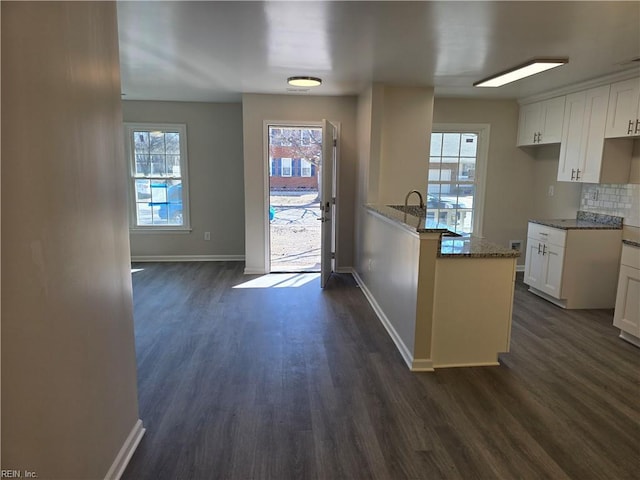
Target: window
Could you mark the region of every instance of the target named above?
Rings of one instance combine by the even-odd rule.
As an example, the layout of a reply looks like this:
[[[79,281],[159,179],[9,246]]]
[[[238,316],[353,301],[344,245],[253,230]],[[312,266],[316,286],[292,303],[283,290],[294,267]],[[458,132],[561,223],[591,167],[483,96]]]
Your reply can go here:
[[[131,226],[133,230],[189,230],[186,140],[186,125],[125,124],[126,146],[130,174]]]
[[[301,176],[304,177],[310,177],[312,176],[311,171],[311,164],[309,161],[302,159],[301,162]]]
[[[292,175],[292,159],[290,158],[282,158],[281,161],[281,176],[284,177],[291,177]]]
[[[488,147],[489,125],[434,125],[431,137],[426,206],[427,206],[427,217],[436,220],[461,234],[481,236],[481,218],[484,188],[484,165]]]

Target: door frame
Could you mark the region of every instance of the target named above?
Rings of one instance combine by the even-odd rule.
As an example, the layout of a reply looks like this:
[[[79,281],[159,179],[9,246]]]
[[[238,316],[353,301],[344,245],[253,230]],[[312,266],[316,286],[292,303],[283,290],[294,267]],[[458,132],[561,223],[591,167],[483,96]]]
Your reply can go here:
[[[271,247],[269,214],[270,198],[269,146],[269,136],[268,134],[269,126],[323,128],[322,120],[318,121],[271,120],[263,120],[263,127],[262,135],[263,143],[263,160],[262,164],[263,182],[263,203],[264,207],[263,211],[265,247],[264,250],[264,271],[271,274]],[[335,249],[334,271],[337,271],[338,260],[339,230],[338,226],[339,212],[339,199],[338,195],[340,183],[339,167],[340,163],[340,138],[341,126],[340,122],[329,120],[336,128],[337,141],[336,150],[336,163],[334,171],[334,175],[336,188],[336,197],[333,240]]]

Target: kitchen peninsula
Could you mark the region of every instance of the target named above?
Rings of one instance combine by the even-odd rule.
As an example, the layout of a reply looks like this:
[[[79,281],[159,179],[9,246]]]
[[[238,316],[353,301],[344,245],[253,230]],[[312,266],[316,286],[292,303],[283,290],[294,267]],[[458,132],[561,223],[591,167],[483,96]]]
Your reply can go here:
[[[442,226],[428,221],[423,212],[410,206],[405,213],[402,208],[383,205],[365,205],[363,213],[363,238],[365,269],[355,275],[363,291],[390,335],[410,369],[416,371],[430,371],[441,367],[498,365],[498,353],[509,351],[516,259],[520,253],[478,238],[461,237]]]

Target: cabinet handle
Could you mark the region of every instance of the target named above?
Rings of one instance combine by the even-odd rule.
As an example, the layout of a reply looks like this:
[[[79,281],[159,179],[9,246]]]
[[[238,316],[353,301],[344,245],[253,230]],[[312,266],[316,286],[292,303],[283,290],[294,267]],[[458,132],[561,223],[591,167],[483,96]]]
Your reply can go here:
[[[637,134],[640,133],[640,119],[637,119],[635,123],[635,132],[633,133]]]
[[[577,169],[576,172],[576,181],[580,179],[580,169]]]
[[[628,127],[627,135],[628,134],[632,134],[633,128],[633,120],[629,120]]]
[[[542,134],[541,132],[538,132],[538,143],[540,143],[541,142],[541,138]]]
[[[575,169],[572,169],[571,180],[572,181],[574,180],[575,174]]]
[[[542,253],[541,252],[541,245],[539,242],[538,247],[538,254]]]
[[[543,245],[543,249],[542,253],[543,257],[546,253],[546,245]]]

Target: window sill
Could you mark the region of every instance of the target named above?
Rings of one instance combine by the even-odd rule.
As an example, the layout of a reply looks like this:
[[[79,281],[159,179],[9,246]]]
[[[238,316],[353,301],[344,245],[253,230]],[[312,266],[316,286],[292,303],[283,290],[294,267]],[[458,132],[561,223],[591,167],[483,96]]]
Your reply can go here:
[[[192,228],[188,227],[146,227],[148,228],[140,227],[134,227],[129,229],[131,234],[189,234],[192,232]]]

